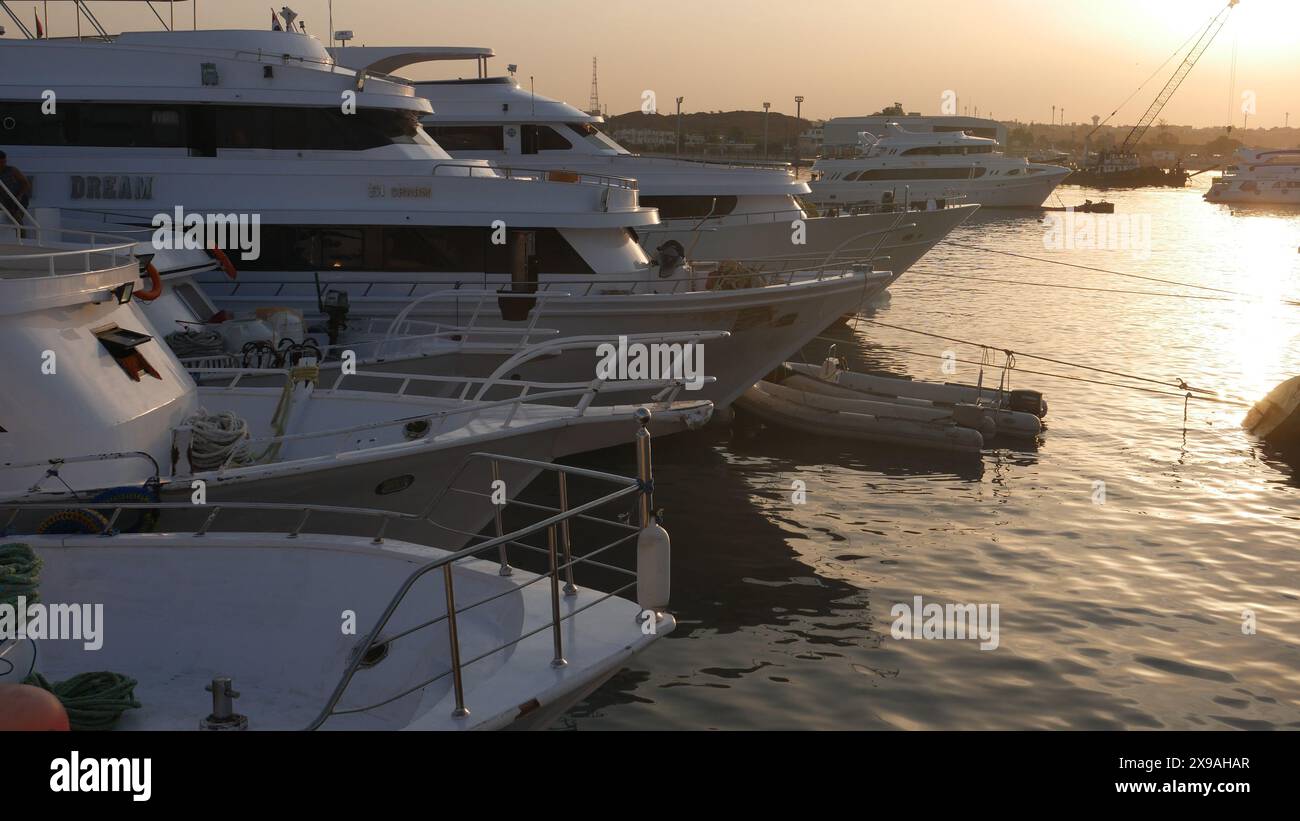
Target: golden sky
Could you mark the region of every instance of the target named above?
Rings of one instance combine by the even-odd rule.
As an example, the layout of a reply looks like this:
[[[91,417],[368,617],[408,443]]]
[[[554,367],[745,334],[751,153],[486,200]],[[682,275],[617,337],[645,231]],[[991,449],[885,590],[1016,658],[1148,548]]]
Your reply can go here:
[[[1056,104],[1070,122],[1110,113],[1182,43],[1226,4],[1226,0],[803,0],[397,0],[334,0],[334,29],[353,29],[357,45],[481,45],[495,48],[494,74],[515,62],[522,78],[534,75],[538,92],[587,107],[592,57],[600,57],[600,100],[612,114],[639,108],[643,90],[654,90],[663,111],[675,96],[685,96],[684,110],[759,109],[765,99],[778,111],[794,112],[793,96],[805,95],[804,116],[821,117],[867,114],[898,99],[910,111],[937,114],[944,91],[955,91],[962,109],[978,106],[981,116],[1047,122]],[[1249,117],[1249,126],[1281,126],[1288,110],[1300,126],[1300,0],[1242,0],[1222,32],[1161,116],[1173,124],[1242,126],[1242,92],[1253,92],[1256,113]],[[198,0],[199,27],[269,27],[270,10],[286,0]],[[110,31],[158,27],[145,6],[91,1],[91,8]],[[1120,111],[1115,123],[1137,119],[1178,63],[1174,59]],[[312,33],[324,38],[328,31],[328,0],[289,0]],[[50,3],[51,31],[55,36],[72,33],[73,19],[70,3]],[[13,0],[9,5],[26,19],[41,0]],[[419,78],[456,75],[444,67],[412,71]],[[192,2],[177,4],[177,18],[190,25]]]

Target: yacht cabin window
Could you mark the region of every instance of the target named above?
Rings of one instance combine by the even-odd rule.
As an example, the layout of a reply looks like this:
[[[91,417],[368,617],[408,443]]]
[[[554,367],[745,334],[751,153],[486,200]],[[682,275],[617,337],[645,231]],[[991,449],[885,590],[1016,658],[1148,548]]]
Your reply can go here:
[[[567,126],[582,139],[599,149],[616,151],[622,153],[627,153],[625,149],[615,141],[603,133],[591,123],[568,123]]]
[[[252,271],[317,271],[321,270],[468,273],[510,273],[509,243],[498,245],[491,242],[492,229],[478,226],[291,226],[262,224],[261,254],[258,259],[241,261],[240,268]],[[556,228],[519,228],[534,235],[539,272],[554,274],[590,274],[594,271]]]
[[[644,207],[651,207],[659,209],[661,219],[695,219],[730,215],[736,207],[738,200],[736,196],[684,196],[640,196],[640,204]]]
[[[415,143],[428,141],[421,129],[416,112],[380,109],[360,109],[354,114],[344,115],[339,107],[280,107],[248,105],[59,102],[56,114],[42,115],[39,102],[0,102],[0,143],[12,145],[55,145],[113,147],[185,147],[192,155],[213,156],[218,149],[361,150],[396,143]]]
[[[445,150],[453,154],[458,151],[505,151],[505,146],[502,126],[486,126],[456,125],[436,126],[426,126],[425,130],[434,141]]]
[[[549,150],[567,151],[572,149],[572,143],[557,131],[549,126],[541,125],[523,125],[520,130],[520,154],[535,154],[540,151]]]

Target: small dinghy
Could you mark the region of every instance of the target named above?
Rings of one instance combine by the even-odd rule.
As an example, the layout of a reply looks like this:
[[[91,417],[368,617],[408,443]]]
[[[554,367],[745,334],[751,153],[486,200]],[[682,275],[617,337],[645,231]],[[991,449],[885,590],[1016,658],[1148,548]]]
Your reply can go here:
[[[737,400],[738,405],[767,423],[810,433],[953,452],[979,454],[984,445],[984,437],[978,429],[957,424],[951,412],[937,416],[926,409],[897,404],[844,398],[798,389],[774,382],[762,381],[757,383]]]
[[[1252,407],[1241,425],[1249,432],[1263,439],[1281,450],[1300,451],[1300,375],[1283,382]]]
[[[977,429],[988,439],[1000,436],[1025,439],[1036,438],[1042,431],[1041,419],[1046,415],[1047,405],[1040,393],[1030,390],[1006,390],[950,383],[927,383],[900,377],[851,372],[843,369],[838,359],[831,355],[819,366],[789,362],[784,366],[790,374],[782,381],[786,386],[808,392],[910,408],[917,412],[924,412],[927,419],[948,418]]]
[[[1044,206],[1041,210],[1056,212],[1067,212],[1072,211],[1078,213],[1102,213],[1109,214],[1114,213],[1115,207],[1113,203],[1104,201],[1098,202],[1094,202],[1086,199],[1085,203],[1077,206]]]

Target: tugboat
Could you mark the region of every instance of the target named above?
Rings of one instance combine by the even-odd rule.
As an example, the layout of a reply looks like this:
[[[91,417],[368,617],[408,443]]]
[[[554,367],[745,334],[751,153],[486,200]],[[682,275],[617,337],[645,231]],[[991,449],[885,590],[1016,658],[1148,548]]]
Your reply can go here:
[[[1094,165],[1073,172],[1063,183],[1103,188],[1160,186],[1173,187],[1184,187],[1189,177],[1180,160],[1171,170],[1155,166],[1142,166],[1135,152],[1100,152]]]

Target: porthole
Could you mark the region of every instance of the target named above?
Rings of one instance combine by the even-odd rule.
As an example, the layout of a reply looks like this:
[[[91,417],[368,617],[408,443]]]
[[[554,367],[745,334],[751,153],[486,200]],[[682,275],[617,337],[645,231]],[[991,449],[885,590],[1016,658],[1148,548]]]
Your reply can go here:
[[[382,481],[376,486],[375,491],[376,495],[387,495],[400,492],[407,489],[414,483],[415,477],[410,474],[405,474],[386,479]]]
[[[425,419],[410,421],[404,427],[404,433],[407,439],[412,440],[421,438],[428,434],[431,426],[429,420]]]
[[[358,665],[361,668],[372,668],[384,660],[389,653],[390,646],[388,642],[372,644],[364,653]]]

